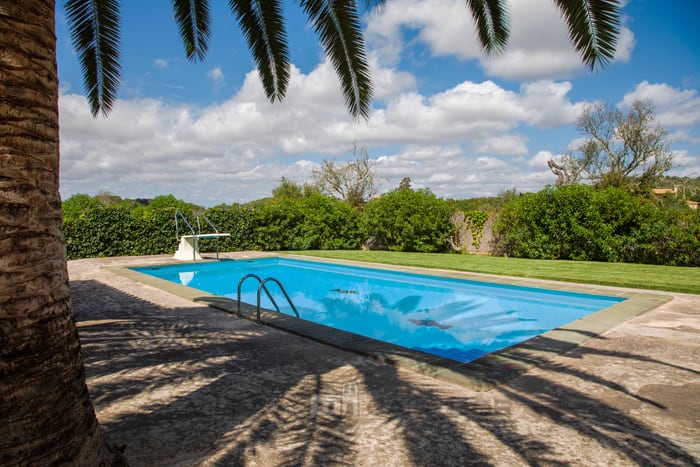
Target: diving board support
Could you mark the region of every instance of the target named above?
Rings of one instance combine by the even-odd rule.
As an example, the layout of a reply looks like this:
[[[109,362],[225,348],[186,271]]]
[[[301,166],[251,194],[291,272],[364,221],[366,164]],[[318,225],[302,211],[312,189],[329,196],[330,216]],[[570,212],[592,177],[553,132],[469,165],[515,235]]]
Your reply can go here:
[[[204,259],[200,256],[198,239],[202,238],[216,238],[216,258],[219,259],[219,249],[218,238],[230,236],[230,233],[219,233],[216,228],[205,216],[197,216],[197,233],[181,211],[176,210],[175,219],[176,237],[179,241],[178,249],[175,254],[174,259],[183,260],[189,260],[191,257],[193,261]],[[187,235],[179,236],[179,218],[183,222],[191,233],[191,235]],[[201,228],[200,217],[214,230],[214,233],[201,233]]]
[[[180,237],[180,242],[174,258],[180,260],[202,260],[199,250],[199,244],[198,240],[202,238],[217,238],[230,236],[230,233],[210,233],[208,234],[204,234],[184,235]],[[218,246],[217,244],[217,260],[218,258]]]

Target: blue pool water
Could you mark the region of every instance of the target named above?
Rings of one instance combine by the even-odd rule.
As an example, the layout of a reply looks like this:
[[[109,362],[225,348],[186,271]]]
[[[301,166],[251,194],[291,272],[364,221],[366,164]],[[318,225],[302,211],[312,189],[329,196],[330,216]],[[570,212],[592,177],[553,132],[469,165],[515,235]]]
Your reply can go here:
[[[303,319],[406,347],[464,362],[472,361],[486,354],[521,342],[624,300],[620,298],[481,282],[284,258],[251,259],[154,267],[139,267],[134,270],[197,289],[236,300],[238,283],[243,276],[251,273],[263,278],[274,277],[282,283]],[[243,284],[241,297],[243,302],[256,305],[258,282],[248,278]],[[294,314],[276,284],[268,281],[267,286],[283,313]],[[261,303],[263,308],[275,309],[263,291]]]

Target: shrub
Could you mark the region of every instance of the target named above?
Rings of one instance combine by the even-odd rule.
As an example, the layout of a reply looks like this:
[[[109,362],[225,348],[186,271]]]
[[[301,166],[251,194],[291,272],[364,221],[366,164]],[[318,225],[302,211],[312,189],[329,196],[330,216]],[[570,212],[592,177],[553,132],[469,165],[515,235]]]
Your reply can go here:
[[[519,197],[505,206],[496,225],[495,254],[540,259],[558,259],[632,262],[675,265],[699,265],[698,252],[700,245],[700,222],[698,214],[689,209],[668,209],[654,205],[650,200],[636,196],[617,188],[596,189],[586,185],[570,185],[556,188],[548,187],[538,193]]]
[[[373,239],[375,243],[393,251],[437,252],[446,251],[449,245],[448,240],[452,233],[453,227],[450,218],[451,213],[447,202],[435,196],[431,191],[426,189],[414,190],[407,188],[400,188],[389,192],[371,201],[367,204],[363,213],[362,229],[365,239]]]
[[[301,249],[358,249],[361,241],[359,228],[360,218],[360,212],[348,203],[317,193],[303,198],[299,202],[300,208],[304,215],[304,220],[301,230]]]

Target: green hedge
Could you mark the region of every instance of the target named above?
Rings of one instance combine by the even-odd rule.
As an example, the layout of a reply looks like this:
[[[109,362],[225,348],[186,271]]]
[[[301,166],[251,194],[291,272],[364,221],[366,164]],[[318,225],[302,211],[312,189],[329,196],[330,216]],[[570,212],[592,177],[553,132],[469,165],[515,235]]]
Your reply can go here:
[[[519,196],[504,204],[495,227],[494,254],[537,259],[561,259],[694,266],[700,266],[700,213],[683,206],[672,207],[661,205],[614,188],[599,190],[583,185],[546,188],[538,193]],[[399,188],[368,202],[362,211],[342,201],[316,193],[303,196],[279,196],[242,206],[222,206],[204,210],[204,214],[218,229],[232,236],[219,239],[219,251],[262,250],[357,249],[364,245],[394,251],[443,252],[449,249],[448,240],[454,229],[450,219],[455,206],[426,190]],[[80,197],[68,204],[64,219],[64,228],[68,258],[173,254],[177,248],[174,219],[176,208],[181,208],[195,227],[195,214],[201,210],[179,201],[177,206],[131,208],[125,203],[110,207],[95,204],[87,197]],[[466,213],[476,227],[481,227],[488,214],[475,211]],[[200,247],[203,252],[216,251],[215,240],[201,240]],[[172,204],[174,199],[162,198]]]
[[[535,194],[528,194],[513,200],[503,208],[496,226],[495,253],[499,255],[538,259],[557,259],[695,266],[700,265],[700,214],[688,208],[669,209],[655,205],[649,200],[635,196],[616,188],[600,190],[584,185],[549,187]]]
[[[170,210],[157,211],[146,217],[135,217],[128,210],[121,208],[108,208],[100,207],[85,211],[78,217],[64,220],[64,234],[66,239],[67,253],[69,259],[89,257],[124,256],[164,254],[174,253],[177,246],[174,227],[174,212]]]
[[[219,238],[220,251],[261,250],[339,249],[358,249],[361,242],[359,227],[359,211],[340,201],[317,194],[298,199],[285,198],[253,207],[217,207],[206,210],[204,214],[220,232],[231,233],[230,237]],[[175,209],[169,208],[147,211],[105,207],[86,209],[80,215],[64,219],[64,231],[69,259],[92,257],[174,254],[177,248],[177,241],[175,229]],[[201,251],[210,252],[216,250],[216,239],[202,239],[199,244]],[[193,214],[187,213],[188,222],[197,230],[196,219]],[[189,233],[186,226],[180,223],[180,235]],[[202,232],[211,232],[210,228],[202,222]]]

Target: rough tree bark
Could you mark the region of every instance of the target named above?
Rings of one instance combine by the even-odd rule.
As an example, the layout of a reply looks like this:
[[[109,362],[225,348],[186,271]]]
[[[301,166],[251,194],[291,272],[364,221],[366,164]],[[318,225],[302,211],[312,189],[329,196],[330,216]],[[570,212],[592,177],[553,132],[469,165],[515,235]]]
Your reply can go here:
[[[58,83],[56,61],[55,4],[54,0],[0,0],[0,465],[103,465],[112,461],[88,395],[80,346],[72,312],[65,254],[59,192]]]

